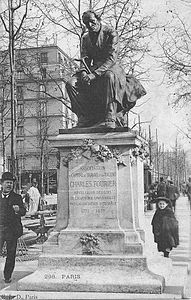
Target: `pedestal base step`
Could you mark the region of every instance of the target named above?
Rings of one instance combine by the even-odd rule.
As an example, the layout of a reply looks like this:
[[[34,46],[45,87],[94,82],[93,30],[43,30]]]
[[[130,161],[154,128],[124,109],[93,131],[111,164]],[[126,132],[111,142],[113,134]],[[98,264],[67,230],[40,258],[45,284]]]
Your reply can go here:
[[[39,268],[32,274],[18,281],[17,288],[19,290],[49,291],[78,292],[126,293],[137,293],[158,294],[162,293],[164,286],[164,278],[149,271],[146,262],[146,258],[140,257],[136,257],[114,256],[65,256],[55,257],[44,255],[39,259]]]

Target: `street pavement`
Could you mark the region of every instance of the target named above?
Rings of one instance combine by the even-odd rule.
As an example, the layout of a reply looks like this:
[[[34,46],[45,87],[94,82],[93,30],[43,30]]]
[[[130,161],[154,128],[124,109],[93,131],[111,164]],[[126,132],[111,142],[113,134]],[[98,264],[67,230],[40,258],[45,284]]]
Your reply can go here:
[[[163,294],[158,295],[136,294],[112,293],[62,293],[58,292],[56,293],[34,292],[33,291],[27,292],[16,292],[16,284],[18,280],[34,272],[37,268],[38,260],[36,259],[40,254],[42,250],[42,245],[38,244],[28,247],[28,258],[26,259],[21,257],[20,260],[17,260],[11,284],[7,285],[3,282],[2,272],[5,260],[4,258],[0,257],[0,268],[1,272],[0,283],[0,299],[9,299],[12,297],[5,298],[11,295],[16,295],[16,299],[55,299],[133,299],[140,299],[144,300],[159,299],[183,299],[191,299],[191,272],[188,276],[187,273],[188,267],[191,262],[191,224],[190,209],[187,197],[182,196],[177,200],[176,215],[179,222],[180,244],[177,248],[172,251],[169,258],[165,258],[162,254],[157,251],[156,245],[153,241],[153,237],[151,225],[151,221],[154,213],[154,209],[145,212],[145,222],[144,226],[145,234],[145,240],[144,253],[147,258],[148,268],[155,273],[165,277],[166,286]],[[29,256],[33,257],[32,261]],[[38,255],[33,255],[34,253]]]

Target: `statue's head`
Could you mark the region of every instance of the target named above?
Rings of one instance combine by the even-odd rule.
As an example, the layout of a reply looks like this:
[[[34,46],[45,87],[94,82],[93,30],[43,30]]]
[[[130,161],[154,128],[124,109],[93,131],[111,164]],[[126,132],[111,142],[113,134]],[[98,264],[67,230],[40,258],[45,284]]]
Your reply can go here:
[[[91,32],[98,32],[100,29],[100,23],[101,19],[99,15],[93,10],[87,10],[89,11],[85,11],[82,16],[82,20],[85,25],[86,25],[87,29]]]

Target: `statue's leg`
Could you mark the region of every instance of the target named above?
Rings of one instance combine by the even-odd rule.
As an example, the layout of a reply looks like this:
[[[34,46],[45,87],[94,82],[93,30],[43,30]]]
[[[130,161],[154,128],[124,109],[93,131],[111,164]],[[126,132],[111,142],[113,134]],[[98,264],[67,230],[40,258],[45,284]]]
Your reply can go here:
[[[116,116],[117,106],[117,102],[110,102],[112,103],[108,103],[106,110],[105,121],[105,126],[108,128],[115,128],[116,126]]]
[[[83,111],[83,107],[82,109],[81,104],[79,100],[79,93],[78,80],[77,76],[73,76],[66,84],[66,89],[71,102],[71,108],[74,113],[79,117],[82,113]]]
[[[103,75],[102,79],[103,81],[103,87],[102,91],[103,95],[103,100],[105,108],[105,123],[106,127],[111,128],[115,128],[116,117],[117,107],[117,102],[115,98],[115,76],[112,71],[108,71]]]
[[[88,91],[89,87],[85,88],[80,87],[78,75],[74,75],[66,84],[66,89],[71,102],[71,107],[72,111],[76,114],[78,118],[78,122],[77,127],[88,127],[92,125],[92,121],[90,119],[91,104],[88,100]]]

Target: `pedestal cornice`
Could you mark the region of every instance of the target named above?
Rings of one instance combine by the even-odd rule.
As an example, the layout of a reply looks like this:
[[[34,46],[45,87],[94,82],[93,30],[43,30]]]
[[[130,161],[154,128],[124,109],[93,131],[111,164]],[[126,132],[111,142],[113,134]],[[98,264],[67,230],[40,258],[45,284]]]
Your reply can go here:
[[[55,138],[49,138],[49,141],[52,147],[57,148],[73,147],[77,146],[81,146],[82,142],[82,140],[89,139],[93,140],[99,144],[111,145],[120,146],[129,146],[133,147],[138,146],[138,147],[142,144],[144,140],[139,136],[135,133],[129,132],[110,132],[104,133],[106,132],[82,133],[71,133],[73,132],[65,134],[60,134]]]

